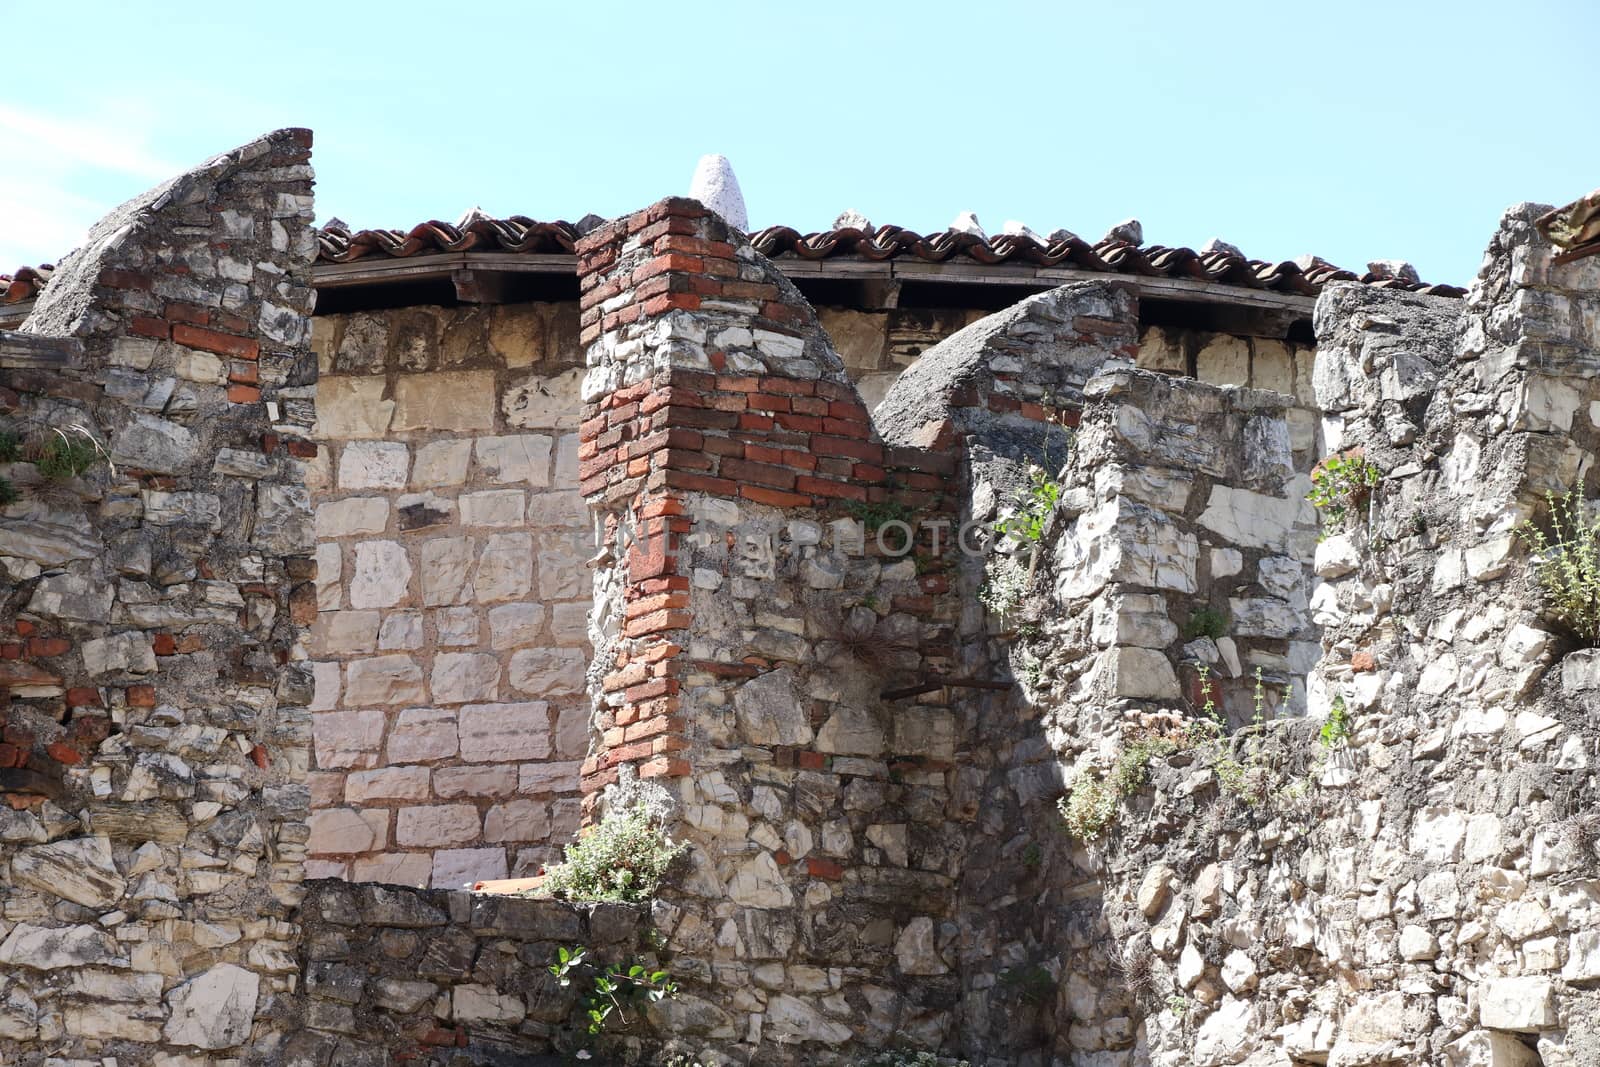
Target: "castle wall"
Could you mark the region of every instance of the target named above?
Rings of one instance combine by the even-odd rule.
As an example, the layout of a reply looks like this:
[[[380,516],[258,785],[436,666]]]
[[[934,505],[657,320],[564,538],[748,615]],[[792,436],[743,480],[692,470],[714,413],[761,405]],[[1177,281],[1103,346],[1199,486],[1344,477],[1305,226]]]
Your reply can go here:
[[[456,309],[417,307],[316,319],[315,345],[321,369],[312,487],[316,509],[319,614],[309,643],[317,679],[310,876],[445,888],[537,872],[577,830],[578,767],[588,748],[585,674],[593,534],[578,491],[579,363],[576,308],[552,303]]]
[[[4,427],[31,440],[23,459],[0,468],[21,494],[0,516],[0,626],[0,727],[0,1060],[23,1065],[114,1062],[176,1067],[213,1063],[273,1063],[298,1016],[297,914],[306,857],[311,686],[299,643],[315,612],[312,518],[302,472],[315,371],[309,355],[312,238],[310,132],[285,129],[215,159],[116,209],[60,267],[23,329],[41,342],[64,338],[82,349],[75,366],[3,371]],[[80,446],[81,475],[42,476],[70,441]]]

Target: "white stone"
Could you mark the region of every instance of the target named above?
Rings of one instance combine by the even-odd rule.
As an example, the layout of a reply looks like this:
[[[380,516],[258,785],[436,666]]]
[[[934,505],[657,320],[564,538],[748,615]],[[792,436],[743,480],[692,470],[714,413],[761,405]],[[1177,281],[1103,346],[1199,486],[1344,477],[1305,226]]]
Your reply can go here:
[[[142,632],[125,632],[106,637],[86,641],[80,646],[85,668],[93,677],[121,672],[136,674],[150,674],[156,671],[157,663],[150,637]]]
[[[770,852],[763,850],[737,868],[728,884],[728,894],[733,903],[745,907],[761,909],[783,908],[793,904],[793,895],[785,881],[782,872]]]
[[[1300,509],[1300,503],[1293,499],[1270,496],[1219,484],[1214,486],[1206,507],[1197,522],[1228,541],[1244,546],[1282,551],[1287,548],[1288,538],[1296,522]]]
[[[343,446],[338,472],[338,484],[341,489],[399,489],[405,487],[409,468],[409,449],[404,443],[385,441],[354,441]]]
[[[471,587],[467,579],[474,560],[473,539],[466,537],[443,537],[424,542],[420,552],[421,587],[423,603],[428,606],[438,606],[463,602],[471,598]]]
[[[321,504],[317,507],[314,526],[316,536],[320,539],[357,535],[381,533],[387,528],[390,502],[380,497],[356,497]]]
[[[496,656],[478,653],[443,653],[435,657],[430,683],[434,701],[441,704],[454,704],[497,699],[501,668]]]
[[[394,541],[368,541],[356,544],[354,551],[354,566],[348,589],[350,605],[355,608],[379,608],[395,606],[406,597],[412,572],[412,566],[403,546]]]
[[[1553,981],[1548,977],[1526,976],[1489,979],[1478,984],[1477,993],[1481,1023],[1491,1029],[1532,1033],[1553,1028],[1559,1025]]]
[[[721,154],[708,154],[700,158],[690,183],[688,197],[696,200],[718,215],[731,226],[740,231],[748,230],[749,224],[742,192],[729,160]]]
[[[59,841],[19,850],[12,861],[11,870],[13,882],[92,908],[108,908],[120,900],[127,887],[126,881],[116,870],[108,837],[96,836]]]
[[[44,927],[20,922],[0,944],[0,964],[43,970],[82,967],[88,965],[126,966],[126,960],[120,960],[117,944],[107,933],[93,926]]]
[[[524,532],[493,534],[486,539],[471,585],[479,603],[491,603],[522,598],[531,593],[533,580],[533,540],[531,534]]]
[[[948,972],[948,968],[938,953],[935,944],[935,925],[933,919],[928,917],[918,917],[911,920],[903,929],[897,939],[895,949],[897,962],[902,973],[910,975],[940,975]]]
[[[459,1023],[495,1023],[513,1025],[521,1022],[526,1016],[526,1007],[520,996],[500,992],[491,986],[478,984],[465,984],[454,987],[451,993],[451,1009],[454,1020]]]
[[[464,526],[508,527],[522,525],[524,520],[525,493],[518,489],[504,490],[489,490],[463,494],[459,499],[461,521]]]
[[[411,486],[420,489],[449,487],[463,484],[466,479],[473,447],[473,443],[469,438],[437,441],[418,447],[411,475]]]
[[[164,1038],[168,1043],[216,1050],[239,1046],[249,1039],[256,1009],[260,982],[258,974],[223,962],[176,987],[168,994],[167,1001],[171,1014],[164,1029]]]
[[[1314,572],[1323,579],[1335,579],[1358,570],[1361,564],[1361,555],[1350,534],[1335,534],[1327,537],[1317,544],[1314,562]]]
[[[543,605],[534,603],[499,604],[488,611],[492,647],[497,650],[512,649],[531,644],[538,640],[542,632],[545,614]]]
[[[537,434],[478,438],[475,444],[477,464],[489,482],[497,484],[522,483],[537,487],[548,486],[550,479],[551,436]]]

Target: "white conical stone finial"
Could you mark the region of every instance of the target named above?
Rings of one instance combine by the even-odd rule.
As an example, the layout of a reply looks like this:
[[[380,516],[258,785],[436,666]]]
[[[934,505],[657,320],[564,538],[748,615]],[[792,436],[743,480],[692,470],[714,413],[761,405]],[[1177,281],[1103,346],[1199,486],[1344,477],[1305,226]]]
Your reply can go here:
[[[728,159],[720,154],[709,154],[701,157],[695,170],[688,195],[719,215],[730,225],[741,231],[748,231],[748,220],[744,201],[737,178]]]

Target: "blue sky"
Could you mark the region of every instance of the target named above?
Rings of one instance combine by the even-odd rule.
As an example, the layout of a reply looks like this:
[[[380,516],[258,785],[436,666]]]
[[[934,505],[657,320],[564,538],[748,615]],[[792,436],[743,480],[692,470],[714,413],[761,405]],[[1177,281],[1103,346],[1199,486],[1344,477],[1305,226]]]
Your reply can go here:
[[[1468,282],[1501,210],[1520,199],[1562,203],[1600,185],[1600,139],[1587,135],[1600,69],[1584,51],[1600,30],[1600,7],[1580,0],[1437,3],[942,3],[533,3],[148,4],[0,0],[6,92],[0,99],[0,270],[59,257],[102,211],[178,169],[279,125],[314,128],[319,218],[403,228],[432,217],[453,220],[469,207],[546,219],[617,214],[685,190],[699,155],[719,151],[733,160],[754,225],[821,229],[847,207],[876,221],[935,231],[972,209],[992,233],[1014,218],[1041,232],[1064,226],[1093,241],[1122,218],[1139,217],[1150,243],[1197,245],[1216,235],[1265,260],[1312,252],[1356,270],[1373,258],[1409,258],[1429,280]]]

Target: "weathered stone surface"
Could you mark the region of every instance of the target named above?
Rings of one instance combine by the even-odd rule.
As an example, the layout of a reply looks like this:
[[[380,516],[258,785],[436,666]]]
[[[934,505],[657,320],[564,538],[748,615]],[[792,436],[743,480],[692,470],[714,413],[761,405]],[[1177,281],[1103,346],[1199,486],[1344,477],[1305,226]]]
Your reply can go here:
[[[469,704],[461,709],[459,724],[461,758],[470,762],[489,762],[524,759],[545,759],[550,753],[548,705],[541,701],[522,703],[498,704]]]
[[[496,699],[502,671],[499,662],[494,656],[475,653],[444,653],[435,656],[430,683],[434,700],[442,704],[455,704]]]
[[[409,448],[403,443],[386,441],[360,441],[347,444],[342,451],[338,472],[338,484],[341,489],[398,489],[406,486],[410,460]]]
[[[347,706],[360,707],[406,703],[419,704],[426,702],[421,668],[408,656],[395,654],[354,661],[346,670],[345,702]]]
[[[1486,980],[1478,985],[1480,1019],[1484,1026],[1498,1030],[1534,1032],[1558,1026],[1554,984],[1550,978],[1539,976],[1521,976]]]
[[[456,713],[450,709],[416,708],[402,711],[396,720],[388,739],[386,752],[390,763],[421,762],[454,757],[458,750]]]
[[[509,681],[513,688],[532,696],[547,696],[579,692],[583,690],[586,659],[579,649],[522,649],[513,654],[509,674]]]
[[[173,1044],[212,1050],[232,1048],[241,1045],[249,1038],[258,1000],[260,979],[257,974],[231,964],[216,965],[173,989],[167,998],[170,1015],[163,1032],[165,1040]]]
[[[794,673],[789,668],[780,668],[761,675],[743,684],[734,693],[734,704],[740,730],[745,739],[752,744],[802,745],[810,742],[814,736]]]
[[[53,970],[94,965],[121,966],[126,964],[120,957],[117,944],[107,933],[93,926],[44,927],[20,922],[0,944],[0,964],[43,970]]]
[[[41,892],[57,896],[91,908],[109,908],[120,900],[127,887],[127,881],[117,872],[108,838],[90,837],[50,843],[20,850],[11,861],[12,880]]]
[[[394,413],[392,424],[394,430],[472,431],[492,428],[495,408],[495,393],[493,373],[484,371],[448,371],[414,375],[400,375],[394,381]]]
[[[353,608],[382,608],[397,605],[407,596],[413,568],[403,546],[395,541],[368,541],[355,545],[353,573],[348,586],[349,601]]]

